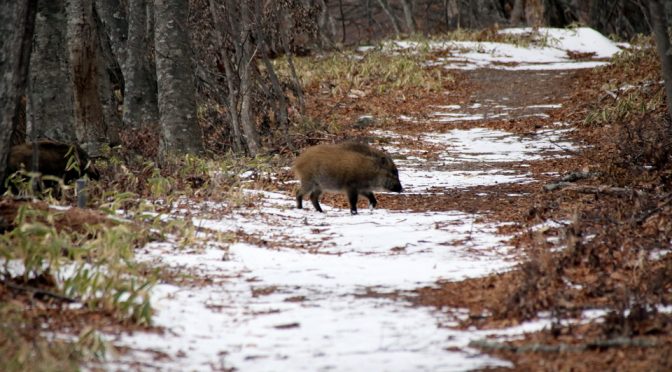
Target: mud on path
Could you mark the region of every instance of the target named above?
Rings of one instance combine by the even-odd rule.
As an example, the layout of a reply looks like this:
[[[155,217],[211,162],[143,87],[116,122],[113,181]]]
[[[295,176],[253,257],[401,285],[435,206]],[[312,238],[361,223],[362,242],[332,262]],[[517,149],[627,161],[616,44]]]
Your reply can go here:
[[[175,216],[191,219],[209,241],[205,247],[179,250],[171,243],[150,243],[138,254],[139,259],[169,268],[188,280],[159,284],[155,290],[156,324],[163,332],[139,332],[109,336],[110,341],[126,351],[111,360],[106,368],[133,368],[171,370],[195,369],[275,371],[282,370],[455,370],[511,366],[508,362],[487,356],[468,346],[469,341],[486,337],[509,337],[549,325],[543,320],[498,330],[460,330],[460,321],[472,315],[465,308],[437,309],[418,305],[413,291],[440,281],[455,281],[505,271],[515,265],[517,253],[511,247],[511,222],[528,213],[542,184],[559,176],[571,161],[570,127],[554,118],[553,110],[557,110],[572,87],[573,71],[525,72],[479,70],[463,73],[461,84],[470,88],[445,94],[442,102],[413,117],[397,118],[393,125],[370,127],[367,133],[396,158],[405,193],[379,195],[379,209],[371,211],[362,203],[360,215],[351,216],[342,195],[324,197],[324,215],[309,209],[293,210],[292,183],[286,174],[278,175],[280,192],[246,190],[243,194],[255,201],[246,209],[221,204],[185,200],[175,208]]]

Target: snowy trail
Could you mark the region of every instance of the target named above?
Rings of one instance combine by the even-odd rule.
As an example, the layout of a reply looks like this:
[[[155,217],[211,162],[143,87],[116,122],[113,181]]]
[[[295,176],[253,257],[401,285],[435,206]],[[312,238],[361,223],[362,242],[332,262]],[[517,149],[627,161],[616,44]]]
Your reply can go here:
[[[413,307],[408,301],[395,297],[397,291],[410,290],[442,280],[458,280],[506,270],[516,263],[506,242],[509,237],[497,234],[497,225],[480,222],[480,215],[454,211],[432,212],[393,211],[382,209],[364,210],[352,217],[347,209],[324,207],[325,213],[292,209],[294,197],[284,194],[247,190],[262,197],[253,209],[235,209],[223,219],[192,218],[203,234],[242,232],[255,237],[256,244],[237,242],[224,249],[225,244],[214,240],[203,249],[178,250],[171,243],[151,243],[138,252],[137,259],[164,265],[209,281],[182,285],[159,284],[154,290],[155,324],[166,329],[162,334],[140,332],[107,336],[112,343],[130,350],[112,358],[103,368],[181,371],[235,369],[243,371],[414,371],[465,370],[510,364],[478,353],[467,346],[470,341],[491,335],[510,337],[546,327],[551,320],[542,320],[503,330],[460,330],[448,328],[468,315],[461,309],[444,309],[440,312],[425,307]],[[568,148],[573,145],[562,138],[568,129],[559,124],[557,128],[525,139],[506,132],[482,128],[425,134],[420,140],[444,148],[437,158],[407,156],[397,161],[403,187],[411,193],[430,194],[442,189],[534,181],[531,175],[506,168],[506,164],[564,156],[550,150],[559,143]],[[400,136],[392,132],[378,132],[374,135],[389,138],[387,149],[393,156],[408,153],[395,140]],[[455,105],[437,109],[436,120],[448,117],[471,119]],[[213,204],[193,204],[193,214],[219,207]],[[560,101],[534,108],[540,112],[559,107]],[[450,166],[468,164],[477,164],[466,171]]]

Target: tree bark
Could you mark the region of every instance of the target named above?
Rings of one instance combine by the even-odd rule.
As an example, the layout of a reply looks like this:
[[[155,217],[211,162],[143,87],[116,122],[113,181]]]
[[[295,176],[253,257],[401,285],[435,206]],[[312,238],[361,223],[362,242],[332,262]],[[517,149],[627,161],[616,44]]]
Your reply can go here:
[[[177,156],[185,154],[200,154],[204,152],[203,136],[196,117],[196,105],[194,75],[191,59],[191,52],[187,21],[188,17],[188,0],[154,0],[155,22],[155,41],[158,102],[161,131],[159,151],[159,156],[162,161],[166,160],[168,156]]]
[[[384,12],[387,14],[391,22],[396,35],[397,36],[401,35],[401,30],[398,21],[391,8],[387,0],[378,0],[379,3]]]
[[[664,8],[659,0],[649,0],[649,7],[651,20],[655,37],[657,49],[661,62],[662,75],[664,79],[668,114],[671,120],[672,118],[672,51],[670,48],[670,42],[668,34],[668,25]]]
[[[544,19],[544,6],[542,0],[527,0],[525,10],[525,17],[528,25],[535,27],[539,27],[543,25]]]
[[[249,4],[246,2],[240,3],[241,9],[240,37],[235,47],[239,49],[240,61],[239,69],[240,77],[240,93],[241,97],[240,114],[242,128],[245,136],[247,147],[251,156],[256,156],[261,148],[258,132],[254,121],[252,117],[251,109],[252,91],[251,64],[254,63],[254,58],[250,39],[252,26],[249,11]]]
[[[150,48],[147,25],[148,21],[148,9],[146,0],[130,0],[128,4],[129,10],[127,52],[126,50],[124,98],[123,109],[123,125],[130,128],[154,128],[159,122],[159,117],[155,66],[150,59]]]
[[[119,0],[95,0],[95,8],[100,19],[103,25],[104,35],[108,38],[114,57],[125,76],[124,70],[127,50],[127,43],[129,28],[129,24],[128,20],[132,13],[127,13]],[[128,8],[131,8],[130,3]]]
[[[453,29],[461,27],[461,15],[458,0],[444,0],[445,21],[448,29]]]
[[[66,4],[66,10],[68,17],[67,28],[69,59],[73,82],[75,129],[80,146],[92,157],[102,156],[102,146],[108,142],[103,110],[99,88],[99,84],[97,32],[93,16],[93,5],[87,0],[69,0]]]
[[[20,99],[24,92],[26,84],[26,78],[28,71],[28,64],[30,57],[31,43],[34,30],[36,10],[36,0],[30,1],[3,1],[0,5],[0,166],[0,188],[4,183],[7,160],[10,148],[10,140]]]
[[[280,36],[283,47],[286,55],[289,68],[292,79],[292,85],[294,93],[297,95],[299,106],[299,112],[302,116],[305,112],[305,100],[302,88],[302,85],[294,64],[292,53],[290,46],[290,38],[288,29],[285,28],[280,30]]]
[[[73,90],[69,62],[67,52],[66,32],[67,26],[65,6],[64,0],[38,0],[32,56],[30,61],[29,74],[27,108],[27,137],[32,141],[40,139],[49,139],[69,143],[73,143],[78,140],[75,132]]]
[[[325,1],[326,0],[318,0],[319,7],[320,11],[319,13],[317,25],[318,25],[319,41],[322,45],[322,47],[328,46],[331,47],[334,43],[336,35],[336,29],[335,22],[329,11],[329,9]]]
[[[229,53],[224,42],[224,34],[226,33],[214,0],[209,0],[210,11],[215,29],[215,35],[217,39],[217,48],[219,52],[219,57],[224,67],[226,77],[228,92],[228,108],[229,118],[233,135],[233,143],[234,151],[239,152],[243,152],[242,138],[240,128],[240,119],[238,113],[238,109],[237,82],[234,78],[234,70],[232,66]]]
[[[407,29],[409,33],[415,33],[416,31],[416,24],[413,15],[413,9],[412,5],[411,0],[401,0],[402,5],[404,13],[404,17]]]
[[[106,132],[106,140],[111,144],[116,144],[120,143],[119,133],[121,129],[121,117],[118,107],[120,103],[117,98],[124,86],[124,80],[122,70],[119,62],[113,50],[112,42],[98,13],[94,11],[95,28],[97,31],[97,47],[96,56],[98,76],[98,89],[103,112],[103,121]]]
[[[120,0],[95,0],[95,15],[99,39],[98,67],[99,73],[99,93],[102,99],[104,118],[108,139],[112,144],[120,143],[119,135],[122,127],[122,116],[118,110],[118,92],[123,93],[125,89],[125,79],[128,74],[126,69],[128,30],[128,17],[126,9]]]
[[[511,25],[513,26],[517,26],[519,25],[525,21],[524,17],[525,5],[525,0],[515,0],[512,11],[511,12]]]
[[[267,39],[264,30],[261,29],[263,18],[263,12],[261,0],[255,0],[255,35],[261,49],[261,57],[266,69],[274,94],[277,99],[277,114],[276,119],[283,133],[286,144],[292,150],[292,144],[289,135],[288,106],[286,96],[279,79],[275,73],[273,65],[268,57],[269,53],[269,49]],[[281,35],[282,40],[286,39]]]

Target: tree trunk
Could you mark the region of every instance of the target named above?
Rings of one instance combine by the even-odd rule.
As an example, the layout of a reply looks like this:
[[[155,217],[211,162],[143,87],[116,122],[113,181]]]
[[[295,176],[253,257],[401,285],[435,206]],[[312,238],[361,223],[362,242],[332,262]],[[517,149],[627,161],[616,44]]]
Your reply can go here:
[[[70,73],[70,66],[67,54],[66,33],[67,26],[64,0],[38,0],[32,56],[30,61],[29,74],[27,108],[27,137],[33,141],[39,139],[49,139],[69,143],[77,142],[77,137],[75,133],[73,91]]]
[[[535,27],[539,27],[543,25],[544,19],[544,6],[541,0],[527,0],[525,10],[525,17],[528,25]]]
[[[233,147],[235,152],[243,152],[242,138],[240,128],[240,119],[238,113],[238,100],[236,79],[234,79],[234,70],[231,64],[230,55],[224,42],[224,37],[225,31],[221,21],[220,14],[217,10],[215,0],[209,0],[210,11],[215,29],[215,35],[217,39],[217,48],[221,62],[224,66],[226,77],[228,92],[228,108],[229,118],[233,135]]]
[[[286,28],[280,30],[280,36],[283,47],[286,55],[289,68],[292,79],[292,88],[298,99],[299,107],[299,112],[302,116],[305,112],[305,100],[302,88],[302,85],[294,64],[292,53],[290,46],[290,39],[289,30]],[[291,24],[291,22],[287,22],[287,24]]]
[[[130,0],[128,4],[129,10],[129,23],[127,57],[125,64],[126,68],[124,92],[123,115],[124,126],[131,128],[154,128],[159,122],[159,117],[155,66],[150,59],[150,45],[147,31],[148,17],[147,0]]]
[[[162,161],[171,155],[194,154],[202,154],[204,150],[202,131],[198,125],[196,115],[196,105],[194,75],[191,60],[191,52],[187,21],[189,8],[187,0],[154,0],[155,22],[155,43],[158,96],[158,103],[161,131],[159,151],[159,156]]]
[[[319,41],[324,49],[325,45],[331,47],[334,43],[336,35],[336,28],[334,20],[329,11],[329,9],[325,1],[326,0],[318,0],[320,10],[317,23],[319,36]]]
[[[106,131],[106,139],[111,144],[116,144],[120,143],[119,134],[121,127],[121,116],[118,109],[120,103],[117,98],[121,94],[124,84],[123,74],[118,60],[113,49],[112,43],[105,29],[104,23],[100,18],[97,12],[94,12],[95,27],[97,31],[97,43],[98,48],[96,54],[98,77],[98,89],[103,111],[103,120]]]
[[[404,17],[406,24],[407,29],[409,33],[415,33],[416,31],[416,24],[413,16],[413,12],[411,0],[401,0],[402,5],[404,13]]]
[[[30,1],[3,1],[0,5],[0,166],[0,189],[4,183],[7,160],[10,148],[10,140],[20,99],[25,90],[31,47],[31,43],[34,30],[36,11],[36,0]]]
[[[286,97],[280,81],[275,72],[273,65],[268,57],[269,53],[268,41],[264,32],[261,28],[263,13],[262,5],[260,0],[255,0],[255,17],[254,28],[256,39],[261,49],[261,57],[266,69],[274,94],[277,98],[277,111],[276,119],[283,133],[287,148],[293,149],[291,141],[289,137],[288,106]],[[284,41],[284,36],[280,36]]]
[[[659,0],[649,0],[649,5],[650,15],[654,33],[658,53],[661,61],[662,75],[664,79],[668,112],[670,119],[672,119],[672,51],[670,48],[670,42],[667,30],[668,30],[668,25],[665,13],[665,10]]]
[[[444,0],[445,21],[448,29],[452,30],[461,27],[461,17],[460,8],[457,0]]]
[[[570,0],[543,0],[544,10],[544,25],[550,27],[564,27],[578,20],[577,14],[572,7]]]
[[[391,22],[396,35],[397,36],[401,35],[401,30],[396,17],[393,12],[387,0],[378,0],[379,3],[384,12],[387,14]]]
[[[87,0],[69,0],[66,4],[66,11],[68,15],[67,29],[69,58],[73,82],[74,98],[75,129],[79,143],[83,149],[93,157],[101,156],[103,145],[109,142],[106,135],[107,129],[105,125],[103,109],[99,90],[98,81],[99,76],[97,54],[98,49],[97,36],[93,14],[93,5]]]
[[[120,0],[95,0],[95,17],[97,21],[100,48],[98,53],[99,67],[99,93],[102,99],[104,118],[108,140],[115,144],[120,142],[119,135],[122,125],[122,118],[118,110],[118,94],[125,91],[125,77],[129,74],[126,70],[128,30],[128,18],[126,10]]]
[[[102,23],[104,32],[100,33],[106,35],[109,41],[114,57],[125,76],[124,66],[126,59],[128,34],[129,30],[128,18],[132,15],[129,11],[128,15],[119,0],[95,0],[95,9]],[[128,8],[131,8],[130,3]]]
[[[524,20],[525,4],[525,0],[515,0],[512,11],[511,12],[511,25],[514,26],[519,26],[525,19]]]
[[[246,1],[241,4],[241,22],[239,43],[241,43],[240,48],[242,52],[241,65],[239,66],[240,72],[240,92],[242,96],[241,105],[241,122],[243,131],[245,134],[247,146],[251,156],[256,156],[260,148],[260,142],[255,123],[252,117],[251,109],[252,89],[251,64],[255,62],[250,41],[252,25],[249,12],[249,5]]]

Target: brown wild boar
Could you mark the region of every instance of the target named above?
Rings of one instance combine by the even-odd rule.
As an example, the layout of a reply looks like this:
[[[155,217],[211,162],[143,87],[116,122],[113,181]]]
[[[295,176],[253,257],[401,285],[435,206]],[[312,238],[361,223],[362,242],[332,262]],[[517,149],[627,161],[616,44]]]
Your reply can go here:
[[[38,149],[38,171],[43,175],[49,175],[61,178],[66,184],[80,177],[80,173],[76,169],[66,170],[71,155],[75,157],[82,175],[86,174],[92,179],[98,180],[100,177],[98,170],[94,167],[85,151],[78,146],[75,146],[75,151],[69,154],[72,145],[46,140],[36,142]],[[27,171],[32,171],[32,165],[33,143],[25,143],[18,145],[12,146],[9,153],[6,174],[8,176],[23,168]]]
[[[352,214],[357,214],[357,206],[358,194],[368,198],[370,208],[374,208],[378,203],[372,191],[388,191],[401,192],[402,188],[398,176],[398,171],[394,163],[388,154],[364,144],[349,142],[339,144],[326,144],[314,146],[307,149],[295,160],[293,169],[301,184],[296,193],[296,200],[297,208],[301,209],[304,195],[308,194],[313,205],[318,212],[323,212],[318,200],[323,191],[336,192],[346,192]]]

